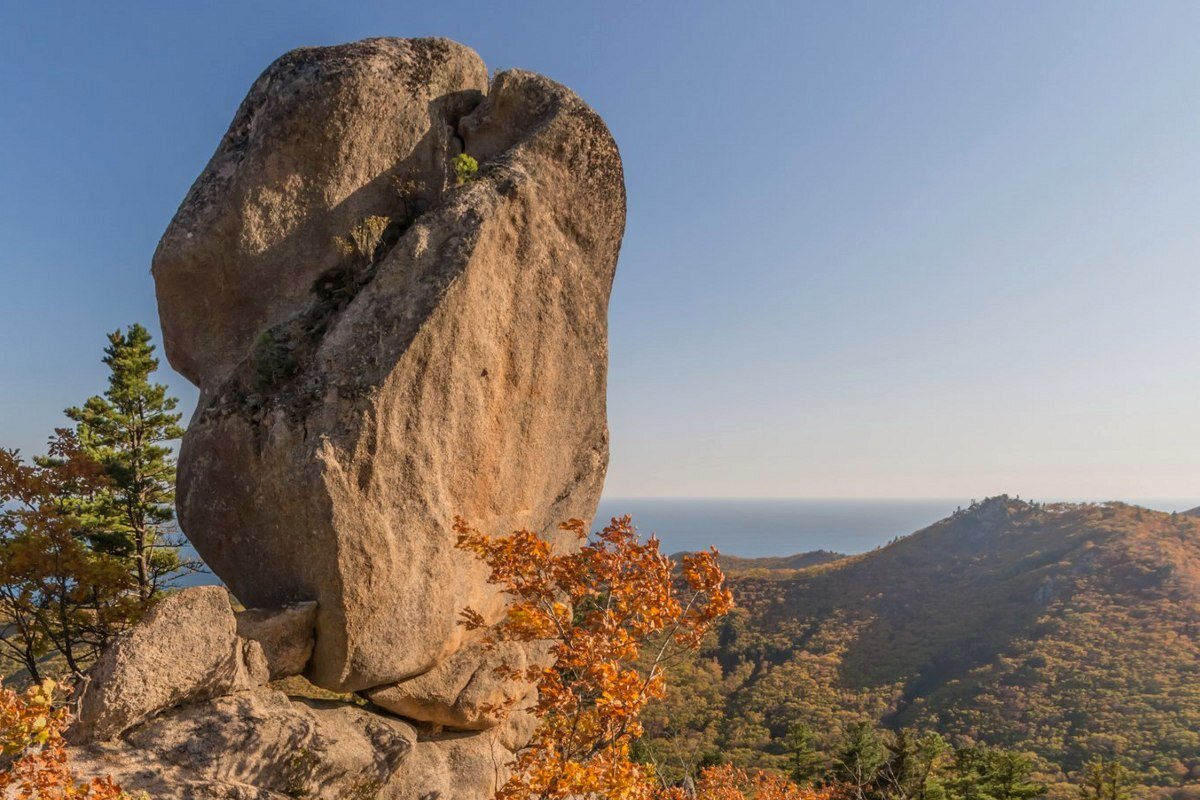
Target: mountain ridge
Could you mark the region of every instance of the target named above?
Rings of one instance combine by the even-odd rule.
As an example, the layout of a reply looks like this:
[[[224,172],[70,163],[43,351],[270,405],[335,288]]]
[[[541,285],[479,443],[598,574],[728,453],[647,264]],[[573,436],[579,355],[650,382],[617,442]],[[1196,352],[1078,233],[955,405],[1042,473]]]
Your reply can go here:
[[[681,672],[685,682],[720,680],[720,722],[711,730],[711,744],[738,761],[778,766],[790,725],[801,721],[832,736],[856,721],[935,729],[959,741],[1032,749],[1042,759],[1052,780],[1064,780],[1092,755],[1103,753],[1127,760],[1147,784],[1179,788],[1200,775],[1200,518],[1123,504],[1036,504],[999,495],[873,551],[790,571],[764,569],[752,559],[725,562],[740,608],[696,662]],[[666,729],[650,727],[652,738]]]

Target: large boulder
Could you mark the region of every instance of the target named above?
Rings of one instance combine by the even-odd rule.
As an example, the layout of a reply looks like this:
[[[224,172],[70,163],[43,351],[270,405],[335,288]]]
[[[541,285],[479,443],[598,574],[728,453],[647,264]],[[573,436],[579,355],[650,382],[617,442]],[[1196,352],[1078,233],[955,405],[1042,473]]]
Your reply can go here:
[[[209,586],[184,589],[167,596],[152,609],[138,625],[112,642],[89,672],[78,691],[76,718],[69,733],[75,742],[112,739],[165,709],[265,685],[269,678],[269,666],[260,644],[237,636],[235,616],[224,588]]]
[[[160,243],[153,265],[168,359],[202,389],[180,453],[178,507],[181,525],[204,559],[247,607],[317,600],[316,642],[306,676],[332,691],[358,691],[409,679],[431,670],[465,644],[459,614],[467,605],[494,619],[503,605],[482,566],[456,548],[451,523],[457,514],[490,531],[528,528],[552,537],[560,519],[592,517],[609,457],[605,409],[607,304],[624,224],[625,198],[618,150],[600,118],[566,87],[525,71],[500,72],[488,86],[486,68],[473,51],[445,40],[380,39],[336,47],[297,50],[280,59],[256,82],[213,158],[191,190]],[[478,174],[456,186],[453,160],[463,150],[479,161]]]
[[[407,201],[426,203],[441,193],[451,174],[450,160],[461,149],[452,127],[487,91],[487,68],[474,51],[445,39],[375,39],[338,47],[296,49],[279,58],[254,83],[204,172],[198,177],[162,238],[153,260],[165,347],[174,368],[208,391],[242,362],[256,339],[273,325],[287,321],[312,300],[313,283],[343,259],[338,243],[362,219],[374,214],[395,215]],[[410,180],[417,186],[419,198],[402,197],[397,182]]]

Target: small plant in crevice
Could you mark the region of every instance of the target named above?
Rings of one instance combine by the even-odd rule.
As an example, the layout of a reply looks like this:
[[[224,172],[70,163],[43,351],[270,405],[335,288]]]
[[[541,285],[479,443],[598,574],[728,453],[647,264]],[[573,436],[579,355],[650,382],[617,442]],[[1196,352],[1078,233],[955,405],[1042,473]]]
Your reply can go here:
[[[258,388],[264,388],[275,385],[281,381],[293,376],[297,370],[295,355],[287,341],[270,330],[261,333],[255,343],[252,356],[255,368],[255,377]]]
[[[465,153],[461,153],[454,158],[453,165],[456,181],[456,185],[462,185],[473,179],[478,171],[479,165],[476,159]]]
[[[384,216],[374,215],[363,218],[352,227],[346,237],[336,237],[336,242],[345,257],[356,261],[363,265],[371,263],[375,258],[380,245],[384,242],[385,234],[390,224],[390,219]]]
[[[318,776],[321,766],[321,759],[310,747],[301,745],[295,748],[288,757],[285,774],[286,784],[283,793],[289,797],[299,800],[313,796],[313,788],[318,782]]]
[[[392,186],[401,204],[400,214],[393,216],[393,223],[398,222],[402,224],[398,227],[407,228],[418,217],[430,208],[430,204],[428,187],[417,173],[411,172],[403,175],[393,175],[391,179]]]
[[[380,796],[384,788],[384,784],[380,780],[373,778],[361,778],[353,783],[346,791],[344,796],[346,800],[377,800]]]
[[[362,268],[356,266],[352,263],[342,263],[321,274],[314,282],[312,290],[322,304],[340,308],[349,302],[357,293]],[[318,330],[311,330],[310,333],[316,333]]]

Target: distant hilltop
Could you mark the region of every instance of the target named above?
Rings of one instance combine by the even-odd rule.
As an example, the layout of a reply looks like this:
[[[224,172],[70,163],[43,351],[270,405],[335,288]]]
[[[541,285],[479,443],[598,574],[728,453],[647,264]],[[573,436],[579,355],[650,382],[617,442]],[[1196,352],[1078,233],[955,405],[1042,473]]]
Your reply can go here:
[[[1200,782],[1200,595],[1200,510],[1171,514],[1125,504],[1036,504],[1001,495],[970,506],[931,526],[869,553],[839,558],[830,553],[811,553],[779,559],[722,559],[741,607],[700,660],[715,661],[723,677],[719,748],[774,767],[791,724],[802,719],[833,738],[854,721],[872,719],[891,727],[930,726],[957,741],[1035,750],[1053,780],[1063,780],[1093,755],[1116,755],[1134,766],[1143,782],[1171,791]],[[662,736],[664,720],[649,730]]]

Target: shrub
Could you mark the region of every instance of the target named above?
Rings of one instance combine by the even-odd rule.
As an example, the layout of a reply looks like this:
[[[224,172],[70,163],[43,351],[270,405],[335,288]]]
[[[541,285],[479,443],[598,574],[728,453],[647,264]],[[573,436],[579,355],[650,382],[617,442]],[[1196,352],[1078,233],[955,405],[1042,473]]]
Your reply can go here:
[[[453,164],[456,180],[456,185],[461,185],[471,180],[475,176],[478,171],[479,167],[477,160],[464,152],[455,157]]]
[[[69,719],[65,708],[53,708],[53,697],[56,686],[51,680],[32,687],[22,696],[6,688],[0,688],[0,796],[44,800],[124,800],[129,797],[109,777],[84,780],[77,777],[70,766],[62,733]]]
[[[285,339],[276,337],[270,329],[262,332],[256,340],[252,358],[255,368],[255,379],[257,388],[265,389],[291,377],[297,373],[298,365],[292,348]]]
[[[346,237],[337,237],[336,242],[345,256],[353,258],[363,263],[370,263],[374,258],[390,222],[389,217],[374,215],[363,218],[353,226]]]

